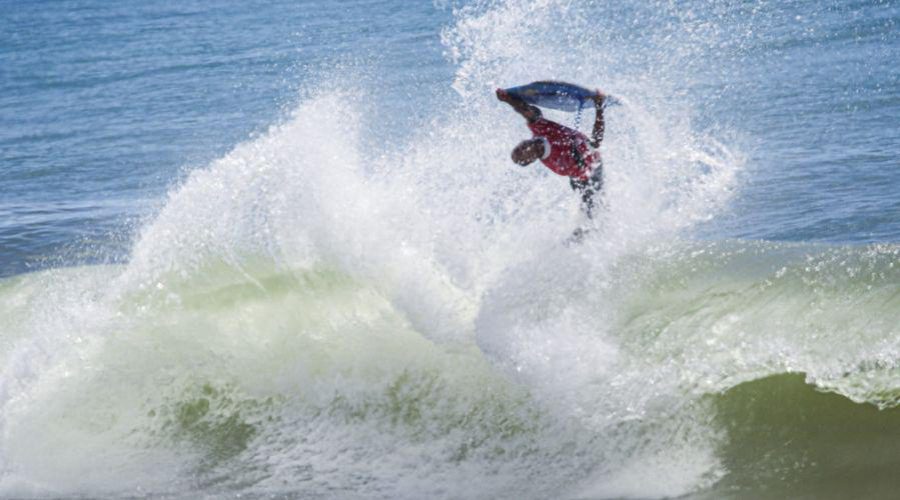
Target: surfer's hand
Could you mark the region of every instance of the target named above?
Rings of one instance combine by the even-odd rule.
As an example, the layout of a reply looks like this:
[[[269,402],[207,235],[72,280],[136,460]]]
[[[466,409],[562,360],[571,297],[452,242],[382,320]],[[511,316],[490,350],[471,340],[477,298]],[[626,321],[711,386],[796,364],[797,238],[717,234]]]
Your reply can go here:
[[[496,89],[496,95],[498,99],[499,100],[503,102],[508,102],[509,100],[509,94],[503,89],[500,88]]]
[[[596,93],[593,97],[592,95],[592,100],[594,101],[596,106],[602,106],[607,97],[607,95],[603,92],[601,90],[597,89]]]

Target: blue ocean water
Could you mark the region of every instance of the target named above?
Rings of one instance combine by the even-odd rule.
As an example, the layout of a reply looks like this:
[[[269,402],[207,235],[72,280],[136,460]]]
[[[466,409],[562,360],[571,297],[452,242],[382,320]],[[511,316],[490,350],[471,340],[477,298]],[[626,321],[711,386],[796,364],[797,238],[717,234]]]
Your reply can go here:
[[[573,2],[565,0],[152,2],[81,0],[0,1],[0,497],[607,498],[893,498],[900,429],[900,5],[894,0]],[[561,245],[582,219],[567,182],[537,166],[521,169],[509,161],[509,150],[528,133],[520,119],[493,98],[493,89],[551,78],[602,88],[624,102],[608,111],[604,156],[607,209],[581,246]],[[572,116],[548,111],[549,117],[570,124]]]
[[[329,70],[365,79],[360,86],[379,118],[369,127],[376,140],[402,140],[405,131],[421,125],[428,115],[455,96],[448,90],[454,69],[440,41],[440,31],[452,21],[451,7],[422,2],[258,2],[210,6],[205,2],[166,3],[36,2],[6,4],[0,26],[3,76],[0,82],[3,211],[1,275],[85,258],[82,251],[59,258],[64,249],[88,240],[93,249],[114,247],[121,256],[123,222],[151,212],[162,195],[185,170],[202,166],[280,118],[298,98],[298,89],[312,86]],[[730,124],[750,157],[733,207],[717,217],[728,220],[713,235],[779,240],[852,242],[896,241],[898,234],[898,131],[897,8],[894,2],[853,2],[725,3],[711,7],[689,2],[676,8],[679,16],[705,10],[689,21],[702,29],[724,30],[721,47],[690,64],[688,79],[668,82],[674,101],[687,92],[698,96],[693,113],[699,123]],[[674,20],[638,13],[639,31]],[[736,19],[732,25],[704,27],[704,14]],[[598,8],[599,30],[617,16],[616,8]]]
[[[428,3],[372,2],[246,2],[212,6],[205,2],[156,3],[54,2],[5,3],[0,21],[2,69],[0,82],[3,183],[0,276],[53,265],[121,256],[128,244],[121,241],[133,219],[151,213],[167,190],[188,170],[202,166],[281,118],[298,98],[298,92],[327,70],[339,71],[342,66],[369,80],[363,88],[381,108],[378,123],[402,128],[415,126],[407,117],[422,116],[435,95],[446,94],[453,69],[444,61],[438,31],[452,16]]]

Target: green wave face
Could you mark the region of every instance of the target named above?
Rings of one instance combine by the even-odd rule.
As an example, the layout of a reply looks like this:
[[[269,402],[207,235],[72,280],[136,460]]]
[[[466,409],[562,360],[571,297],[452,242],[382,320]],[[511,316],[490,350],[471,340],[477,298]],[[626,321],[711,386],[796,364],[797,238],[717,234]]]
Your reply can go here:
[[[698,498],[893,498],[898,487],[896,450],[900,444],[900,380],[896,360],[900,339],[900,252],[896,246],[837,248],[763,244],[700,245],[648,264],[653,270],[634,287],[638,291],[623,303],[619,332],[624,345],[645,365],[674,366],[665,373],[711,403],[711,424],[722,432],[716,454],[725,473],[714,487],[691,496]],[[648,265],[639,259],[629,265]]]
[[[723,465],[731,472],[711,490],[696,497],[703,498],[891,498],[896,494],[898,483],[896,472],[900,466],[897,450],[900,445],[900,408],[881,410],[871,404],[857,404],[837,394],[822,392],[806,382],[800,374],[773,376],[741,384],[714,398],[717,425],[726,430],[728,438],[719,451]]]

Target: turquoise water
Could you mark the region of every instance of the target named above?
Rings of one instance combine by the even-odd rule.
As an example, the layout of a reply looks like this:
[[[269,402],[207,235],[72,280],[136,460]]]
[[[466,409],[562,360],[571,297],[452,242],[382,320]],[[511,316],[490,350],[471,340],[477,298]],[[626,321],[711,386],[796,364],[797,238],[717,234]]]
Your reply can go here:
[[[153,2],[43,1],[0,4],[0,463],[1,497],[500,498],[892,498],[897,488],[900,385],[900,126],[900,3],[888,1],[780,2],[383,2]],[[563,179],[509,162],[509,150],[528,133],[519,118],[494,100],[492,89],[553,77],[604,88],[625,103],[609,110],[605,149],[607,211],[579,247],[560,244],[581,221],[577,202]]]

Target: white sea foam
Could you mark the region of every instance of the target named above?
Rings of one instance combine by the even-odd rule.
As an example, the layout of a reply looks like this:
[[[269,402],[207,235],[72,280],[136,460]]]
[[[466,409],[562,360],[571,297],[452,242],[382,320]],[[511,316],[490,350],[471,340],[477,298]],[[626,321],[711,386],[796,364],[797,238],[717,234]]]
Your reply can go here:
[[[73,288],[52,284],[65,273],[44,275],[58,308],[17,307],[16,340],[4,357],[2,442],[5,493],[71,495],[189,492],[247,488],[256,493],[312,492],[391,497],[538,497],[556,493],[672,496],[703,486],[718,473],[716,432],[690,423],[707,410],[693,407],[678,363],[653,367],[613,328],[628,322],[620,305],[642,272],[624,273],[622,261],[650,252],[720,211],[734,189],[741,156],[691,126],[691,103],[669,104],[668,85],[660,78],[635,78],[642,68],[617,73],[629,42],[587,30],[586,12],[564,1],[502,2],[462,9],[443,37],[457,63],[456,100],[441,105],[433,122],[422,124],[402,147],[384,151],[367,148],[357,103],[366,90],[325,81],[283,121],[191,175],[170,193],[160,213],[139,232],[127,265],[75,273]],[[627,105],[609,109],[604,153],[607,209],[582,245],[562,245],[573,229],[584,223],[568,183],[537,166],[522,170],[507,160],[510,148],[527,132],[520,119],[493,98],[493,88],[548,77],[595,85],[626,98]],[[632,478],[662,470],[672,477],[646,489]],[[539,485],[522,477],[543,477]]]

